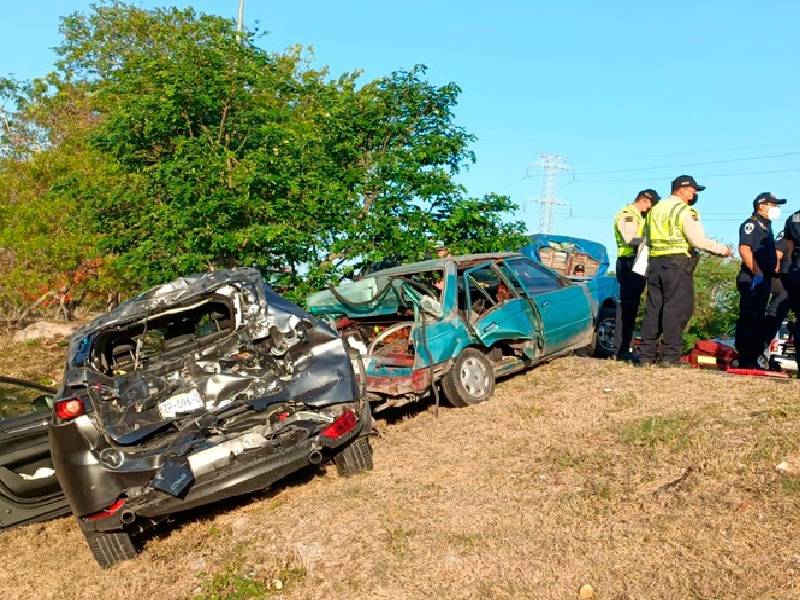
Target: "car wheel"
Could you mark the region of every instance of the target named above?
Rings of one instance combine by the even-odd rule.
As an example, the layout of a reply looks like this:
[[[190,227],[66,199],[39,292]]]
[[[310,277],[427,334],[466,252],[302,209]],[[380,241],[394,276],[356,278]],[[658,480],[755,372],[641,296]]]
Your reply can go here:
[[[339,475],[345,477],[373,469],[373,454],[372,449],[366,436],[360,436],[354,440],[343,449],[335,456],[334,461]]]
[[[495,378],[493,366],[486,356],[476,348],[467,348],[457,358],[454,365],[445,375],[442,380],[442,385],[446,396],[451,405],[455,407],[464,407],[476,404],[487,399],[493,394],[495,386]]]
[[[593,350],[594,356],[600,358],[607,358],[613,356],[616,351],[615,344],[616,310],[607,308],[600,311],[594,335]]]
[[[116,564],[136,557],[137,553],[130,536],[127,532],[105,532],[83,531],[89,547],[95,559],[101,568],[108,568]]]

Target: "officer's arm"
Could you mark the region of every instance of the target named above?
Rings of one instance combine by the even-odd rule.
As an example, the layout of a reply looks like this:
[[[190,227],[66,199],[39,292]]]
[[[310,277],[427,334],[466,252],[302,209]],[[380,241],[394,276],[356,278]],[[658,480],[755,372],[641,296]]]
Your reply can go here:
[[[618,218],[617,225],[621,235],[626,244],[634,246],[641,244],[642,238],[637,237],[638,227],[633,217],[632,216],[623,214]]]
[[[755,274],[759,274],[760,270],[757,264],[754,260],[752,249],[749,245],[743,244],[739,244],[739,252],[743,263],[745,267],[750,270],[751,273]]]
[[[719,255],[724,256],[730,256],[731,252],[728,247],[706,237],[702,226],[699,220],[692,214],[690,210],[684,210],[682,217],[682,225],[685,236],[689,244],[695,248]]]

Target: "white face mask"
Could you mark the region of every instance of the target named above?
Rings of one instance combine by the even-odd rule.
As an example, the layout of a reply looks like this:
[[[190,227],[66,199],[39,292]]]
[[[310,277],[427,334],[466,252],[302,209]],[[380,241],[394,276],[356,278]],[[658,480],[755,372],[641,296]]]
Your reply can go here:
[[[768,210],[768,220],[773,221],[778,220],[781,214],[781,208],[777,206],[771,206]]]

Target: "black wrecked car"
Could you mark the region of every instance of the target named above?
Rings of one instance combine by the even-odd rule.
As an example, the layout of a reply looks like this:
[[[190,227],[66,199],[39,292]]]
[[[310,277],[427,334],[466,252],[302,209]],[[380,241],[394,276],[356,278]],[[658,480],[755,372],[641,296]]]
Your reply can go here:
[[[229,269],[180,279],[145,292],[76,332],[70,342],[63,384],[56,397],[49,434],[54,466],[65,495],[99,565],[106,567],[136,555],[133,536],[180,511],[260,489],[305,466],[333,459],[341,475],[372,469],[372,452],[367,439],[373,421],[363,388],[365,380],[359,358],[332,329],[273,292],[255,269]]]
[[[0,530],[52,518],[69,513],[69,507],[62,493],[51,462],[47,428],[50,419],[55,389],[33,382],[0,375]]]

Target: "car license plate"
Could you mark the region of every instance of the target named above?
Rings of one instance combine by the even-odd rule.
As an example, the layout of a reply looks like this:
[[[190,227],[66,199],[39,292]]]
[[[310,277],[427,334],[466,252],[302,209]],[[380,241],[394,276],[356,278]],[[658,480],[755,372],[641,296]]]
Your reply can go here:
[[[200,395],[195,388],[187,392],[176,394],[158,404],[158,408],[160,413],[163,418],[168,418],[175,417],[178,413],[191,412],[204,407],[204,403]]]

